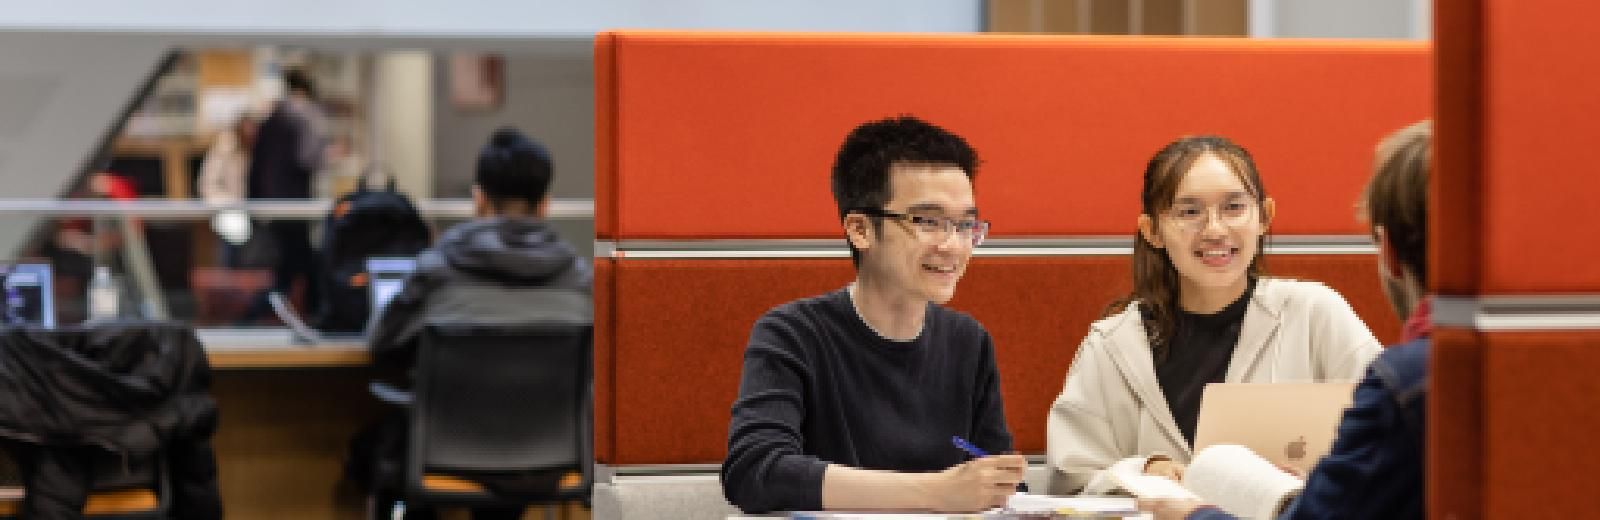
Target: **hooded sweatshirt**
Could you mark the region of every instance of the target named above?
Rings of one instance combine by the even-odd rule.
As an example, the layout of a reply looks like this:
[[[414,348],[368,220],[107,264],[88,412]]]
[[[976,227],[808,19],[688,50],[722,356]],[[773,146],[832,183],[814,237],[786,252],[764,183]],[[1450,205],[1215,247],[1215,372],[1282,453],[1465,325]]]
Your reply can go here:
[[[464,223],[447,230],[435,247],[419,254],[417,268],[380,317],[370,342],[375,364],[409,369],[415,362],[417,341],[424,326],[429,323],[523,324],[528,323],[592,323],[592,272],[588,263],[546,223],[539,219],[497,217]]]

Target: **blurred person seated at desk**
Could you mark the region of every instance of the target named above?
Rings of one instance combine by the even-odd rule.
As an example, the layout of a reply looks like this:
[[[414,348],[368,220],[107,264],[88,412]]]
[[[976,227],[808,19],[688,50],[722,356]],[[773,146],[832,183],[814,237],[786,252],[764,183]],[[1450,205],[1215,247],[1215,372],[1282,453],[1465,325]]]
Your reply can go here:
[[[1280,519],[1347,518],[1425,518],[1424,473],[1427,377],[1431,345],[1431,307],[1426,295],[1428,178],[1431,159],[1432,123],[1424,121],[1392,133],[1378,147],[1375,173],[1367,186],[1360,205],[1379,250],[1379,268],[1385,292],[1397,313],[1405,320],[1399,344],[1387,349],[1373,362],[1354,393],[1352,406],[1344,412],[1332,450],[1313,468],[1299,496],[1287,505]],[[1193,501],[1159,500],[1140,504],[1158,519],[1214,520],[1235,518],[1222,510]]]
[[[832,186],[842,228],[856,268],[855,281],[832,292],[791,302],[770,310],[754,324],[744,356],[739,394],[731,409],[727,456],[720,469],[726,499],[747,513],[816,510],[918,510],[972,512],[1003,505],[1022,480],[1027,462],[1012,452],[1012,438],[1005,419],[992,338],[972,316],[941,306],[951,299],[976,245],[986,236],[988,223],[980,219],[971,184],[979,158],[964,138],[909,115],[861,124],[847,136],[833,163]],[[953,436],[971,440],[974,459],[951,442]]]
[[[62,218],[55,222],[54,229],[27,249],[20,257],[45,259],[52,267],[55,277],[53,288],[56,301],[64,303],[58,310],[58,323],[71,324],[83,321],[88,315],[83,303],[83,297],[97,265],[109,266],[114,273],[124,273],[122,253],[125,239],[119,220],[135,218],[120,216]],[[65,199],[105,200],[118,201],[139,199],[139,194],[133,180],[113,172],[90,173]],[[133,295],[132,287],[122,287],[124,294]]]
[[[427,321],[530,323],[544,321],[587,322],[592,319],[591,265],[543,219],[553,167],[544,147],[511,128],[497,130],[479,157],[472,194],[476,219],[446,230],[434,247],[419,254],[415,271],[381,314],[368,342],[376,365],[409,368],[415,361],[417,339]]]
[[[368,341],[375,366],[409,371],[415,366],[419,336],[428,322],[504,323],[509,324],[548,322],[587,323],[592,321],[592,273],[589,263],[542,218],[548,201],[547,192],[552,176],[552,163],[545,148],[512,128],[498,129],[479,156],[472,194],[476,218],[447,230],[434,247],[419,254],[416,269],[382,313]],[[399,486],[399,457],[405,448],[406,414],[398,412],[360,433],[352,443],[352,457],[346,472],[355,480],[368,485]],[[520,511],[474,510],[474,518],[519,518]],[[406,518],[428,518],[431,512],[412,508]]]

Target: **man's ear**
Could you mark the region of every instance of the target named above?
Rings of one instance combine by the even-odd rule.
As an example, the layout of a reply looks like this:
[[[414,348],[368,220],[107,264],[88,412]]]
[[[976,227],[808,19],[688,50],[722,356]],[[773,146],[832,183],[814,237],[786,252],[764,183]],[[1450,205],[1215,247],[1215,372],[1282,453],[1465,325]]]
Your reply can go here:
[[[1163,240],[1154,228],[1154,223],[1149,215],[1141,214],[1138,218],[1137,224],[1140,234],[1146,242],[1155,248],[1160,249],[1164,248]]]
[[[473,185],[470,190],[474,208],[474,216],[479,218],[491,216],[493,213],[492,207],[487,197],[478,185]]]
[[[1374,241],[1378,249],[1380,264],[1384,277],[1398,280],[1404,277],[1401,263],[1396,253],[1396,249],[1383,226],[1374,226],[1372,230]]]
[[[854,248],[860,251],[866,251],[874,244],[875,235],[870,220],[867,216],[859,213],[850,213],[843,219],[843,226],[847,239]]]

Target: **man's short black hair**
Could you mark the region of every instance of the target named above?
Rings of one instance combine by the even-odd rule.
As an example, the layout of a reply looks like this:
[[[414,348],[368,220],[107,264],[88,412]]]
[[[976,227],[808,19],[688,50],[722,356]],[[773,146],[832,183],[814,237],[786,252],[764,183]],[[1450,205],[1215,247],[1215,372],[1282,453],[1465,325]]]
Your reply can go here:
[[[301,92],[310,98],[316,99],[316,90],[314,83],[306,72],[297,68],[287,70],[284,75],[284,80],[288,91],[293,92],[297,91]]]
[[[929,164],[954,166],[962,170],[970,180],[974,177],[979,161],[975,150],[961,137],[949,131],[910,115],[899,116],[863,123],[850,132],[839,149],[832,169],[831,186],[841,221],[852,209],[865,208],[881,209],[889,200],[890,168],[896,164]],[[851,245],[852,261],[859,266],[859,252]]]
[[[508,201],[522,201],[535,206],[544,199],[552,179],[552,164],[547,150],[541,145],[513,128],[506,127],[496,131],[482,150],[478,159],[475,177],[476,186],[493,205]]]

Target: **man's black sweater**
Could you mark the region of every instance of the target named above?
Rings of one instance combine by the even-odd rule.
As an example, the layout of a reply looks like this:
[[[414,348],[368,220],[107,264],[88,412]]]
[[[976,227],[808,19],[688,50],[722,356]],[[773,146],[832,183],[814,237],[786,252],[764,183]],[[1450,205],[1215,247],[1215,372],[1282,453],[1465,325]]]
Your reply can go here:
[[[728,453],[720,475],[727,500],[748,513],[821,509],[822,477],[828,464],[907,472],[940,471],[970,458],[952,444],[951,436],[960,436],[992,454],[1011,451],[1012,439],[1006,424],[991,338],[978,322],[964,313],[929,304],[922,333],[914,340],[901,342],[884,339],[863,322],[853,306],[847,289],[788,303],[770,311],[755,323],[745,355],[739,395],[732,408]]]

